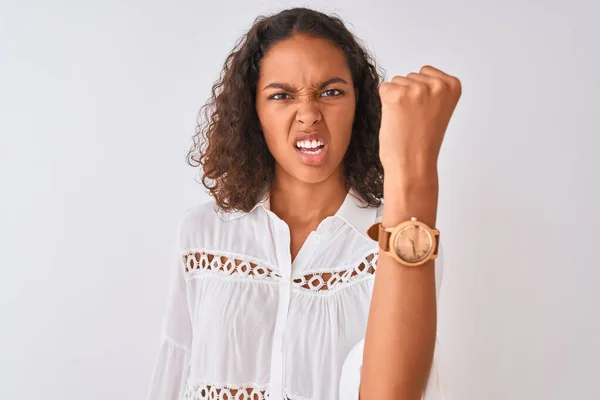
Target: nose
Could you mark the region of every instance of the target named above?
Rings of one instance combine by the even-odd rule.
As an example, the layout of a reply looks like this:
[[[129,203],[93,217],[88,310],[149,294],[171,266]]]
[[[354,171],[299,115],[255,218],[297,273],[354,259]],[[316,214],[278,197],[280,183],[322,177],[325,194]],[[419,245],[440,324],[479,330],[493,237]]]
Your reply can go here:
[[[321,120],[322,116],[318,107],[310,100],[299,106],[296,117],[298,123],[307,124],[310,126],[317,124]]]

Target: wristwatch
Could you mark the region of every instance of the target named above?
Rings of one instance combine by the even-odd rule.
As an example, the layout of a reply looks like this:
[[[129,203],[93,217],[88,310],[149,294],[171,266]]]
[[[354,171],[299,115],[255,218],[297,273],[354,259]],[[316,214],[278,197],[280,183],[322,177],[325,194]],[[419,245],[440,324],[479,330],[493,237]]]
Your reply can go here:
[[[430,227],[425,223],[419,220],[415,217],[411,217],[411,219],[391,228],[386,228],[379,222],[371,225],[367,232],[368,236],[379,243],[380,250],[397,260],[401,264],[408,267],[415,267],[424,265],[427,261],[438,258],[438,252],[440,236],[439,230]]]

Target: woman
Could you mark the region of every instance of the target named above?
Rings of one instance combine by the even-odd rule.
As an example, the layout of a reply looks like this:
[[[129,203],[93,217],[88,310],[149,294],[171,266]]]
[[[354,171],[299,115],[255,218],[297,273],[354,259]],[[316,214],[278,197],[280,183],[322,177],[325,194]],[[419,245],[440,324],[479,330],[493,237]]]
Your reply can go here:
[[[416,217],[434,232],[438,196],[437,158],[446,127],[460,96],[460,81],[432,67],[383,83],[368,55],[340,20],[309,9],[295,8],[258,20],[227,58],[220,81],[213,87],[213,99],[205,108],[206,123],[200,126],[188,158],[193,166],[203,166],[203,182],[214,199],[188,210],[181,220],[177,249],[172,266],[174,277],[164,324],[163,340],[150,391],[149,399],[359,399],[394,399],[441,398],[434,358],[436,323],[436,287],[434,269],[437,246],[425,254],[428,258],[415,268],[408,268],[398,253],[381,252],[376,241],[379,221],[387,228]],[[408,237],[414,249],[423,244]]]

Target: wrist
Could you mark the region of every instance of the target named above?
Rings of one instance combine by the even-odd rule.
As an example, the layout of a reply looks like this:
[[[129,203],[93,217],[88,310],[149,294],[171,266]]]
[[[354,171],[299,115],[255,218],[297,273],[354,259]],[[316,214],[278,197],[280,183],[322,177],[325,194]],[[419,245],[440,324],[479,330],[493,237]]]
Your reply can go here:
[[[388,175],[384,177],[384,197],[383,218],[382,222],[385,227],[394,226],[413,217],[416,217],[431,227],[435,227],[437,219],[437,214],[439,191],[439,183],[436,174],[430,175],[423,175],[421,179],[417,179],[413,176],[408,177],[405,175]]]
[[[396,178],[400,178],[404,180],[409,180],[423,182],[437,180],[438,175],[437,160],[432,160],[429,156],[428,158],[414,156],[416,157],[403,157],[385,162],[382,159],[382,167],[386,176],[392,175]]]

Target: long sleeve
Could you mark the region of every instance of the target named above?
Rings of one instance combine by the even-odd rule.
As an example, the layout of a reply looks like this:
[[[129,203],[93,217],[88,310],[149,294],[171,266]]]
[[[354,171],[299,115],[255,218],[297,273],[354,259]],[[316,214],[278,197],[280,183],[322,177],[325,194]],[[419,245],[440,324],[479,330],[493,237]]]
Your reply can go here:
[[[179,244],[173,251],[171,266],[171,274],[166,311],[164,315],[161,339],[158,357],[154,368],[147,399],[152,400],[180,400],[185,389],[185,385],[189,372],[189,364],[192,333],[185,278],[184,274],[185,268]],[[182,235],[179,233],[178,239]]]
[[[343,365],[339,385],[339,400],[358,400],[364,347],[364,336],[349,352]],[[440,344],[438,338],[436,341],[434,355],[429,377],[423,397],[423,400],[443,400],[444,396],[442,386],[439,366]],[[443,247],[440,242],[438,257],[435,262],[436,298],[437,302],[439,299],[443,275]]]

